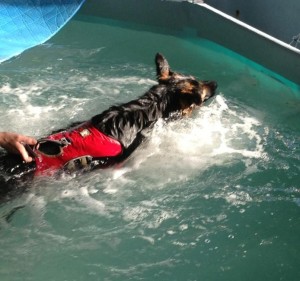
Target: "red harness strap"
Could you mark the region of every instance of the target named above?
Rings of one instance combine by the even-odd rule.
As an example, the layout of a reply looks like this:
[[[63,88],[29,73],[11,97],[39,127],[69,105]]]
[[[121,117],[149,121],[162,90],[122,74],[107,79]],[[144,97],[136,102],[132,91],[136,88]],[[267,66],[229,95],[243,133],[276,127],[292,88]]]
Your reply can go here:
[[[68,131],[65,131],[51,135],[39,142],[33,150],[37,156],[35,159],[36,163],[36,174],[43,174],[52,175],[56,172],[64,167],[69,161],[86,156],[94,158],[112,157],[120,155],[122,152],[122,146],[118,141],[102,133],[89,122],[86,122]],[[44,150],[39,149],[39,145],[42,149],[42,144],[46,142],[57,142],[58,153],[55,155],[47,155]]]

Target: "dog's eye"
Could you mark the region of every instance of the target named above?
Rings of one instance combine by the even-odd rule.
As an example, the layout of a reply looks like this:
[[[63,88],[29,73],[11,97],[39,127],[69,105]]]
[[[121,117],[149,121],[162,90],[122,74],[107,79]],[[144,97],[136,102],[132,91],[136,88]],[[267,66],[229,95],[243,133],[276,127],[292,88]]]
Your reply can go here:
[[[200,85],[198,81],[194,80],[193,81],[192,79],[190,83],[195,87],[199,87],[199,85]]]

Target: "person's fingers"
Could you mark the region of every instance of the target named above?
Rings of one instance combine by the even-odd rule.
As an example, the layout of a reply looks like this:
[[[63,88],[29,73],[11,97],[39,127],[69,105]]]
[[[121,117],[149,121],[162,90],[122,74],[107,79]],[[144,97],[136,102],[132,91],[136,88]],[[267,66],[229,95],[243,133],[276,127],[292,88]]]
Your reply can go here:
[[[23,142],[29,145],[35,145],[37,142],[37,140],[32,137],[26,136],[19,136],[19,140],[17,141],[22,142]]]
[[[25,162],[31,162],[32,160],[31,156],[30,158],[29,156],[24,146],[25,145],[20,144],[22,143],[17,142],[16,144],[16,148],[19,153],[20,153],[22,157]]]
[[[24,161],[28,162],[32,162],[33,158],[29,156],[27,151],[23,144],[31,145],[35,145],[38,141],[32,137],[30,137],[14,133],[4,132],[3,133],[2,131],[0,141],[1,139],[1,143],[0,145],[8,151],[13,153],[20,154],[24,160]]]
[[[37,140],[31,137],[20,135],[18,141],[16,145],[16,148],[21,155],[23,159],[25,162],[29,162],[33,161],[33,158],[30,156],[29,155],[23,143],[30,145],[35,145],[37,142]]]
[[[28,162],[28,163],[33,161],[33,158],[29,156],[28,157],[26,162]]]

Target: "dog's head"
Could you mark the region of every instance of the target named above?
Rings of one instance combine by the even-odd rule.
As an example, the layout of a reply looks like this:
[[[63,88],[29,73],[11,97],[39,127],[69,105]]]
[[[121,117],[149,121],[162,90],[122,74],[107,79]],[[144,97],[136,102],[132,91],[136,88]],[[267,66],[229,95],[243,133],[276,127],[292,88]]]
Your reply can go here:
[[[157,76],[159,83],[165,85],[178,95],[180,107],[183,115],[190,114],[194,107],[203,105],[201,104],[213,96],[214,96],[217,85],[216,81],[200,81],[192,76],[187,76],[171,71],[168,62],[162,55],[158,53],[155,59],[156,64]]]

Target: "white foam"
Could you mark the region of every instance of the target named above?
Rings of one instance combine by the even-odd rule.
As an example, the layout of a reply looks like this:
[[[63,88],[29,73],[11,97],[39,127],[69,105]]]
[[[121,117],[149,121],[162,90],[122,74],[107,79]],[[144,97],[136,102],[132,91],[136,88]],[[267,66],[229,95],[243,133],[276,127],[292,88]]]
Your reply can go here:
[[[173,218],[177,215],[174,212],[168,211],[157,207],[153,208],[149,206],[144,206],[142,203],[141,205],[132,207],[127,207],[127,208],[123,210],[123,219],[126,221],[138,223],[142,223],[145,227],[149,228],[154,229],[158,228],[163,222],[171,218]]]
[[[227,202],[233,205],[246,205],[247,203],[252,201],[252,199],[250,195],[246,192],[242,191],[234,191],[236,192],[231,192],[225,195],[225,198]]]
[[[84,120],[89,118],[93,115],[97,114],[111,105],[122,101],[136,95],[135,91],[143,89],[154,84],[155,80],[146,79],[136,76],[121,77],[121,78],[102,76],[92,71],[89,73],[81,73],[78,69],[70,70],[72,76],[67,73],[61,73],[62,78],[58,80],[56,76],[43,76],[43,79],[36,80],[28,83],[8,82],[0,86],[1,100],[3,101],[1,104],[3,113],[0,120],[3,125],[2,130],[12,130],[37,136],[37,134],[43,135],[54,129],[60,128],[66,126],[73,121]]]
[[[107,214],[106,207],[105,203],[91,196],[96,193],[98,192],[94,189],[90,190],[89,186],[82,186],[79,188],[74,188],[74,186],[70,186],[72,187],[67,187],[57,196],[57,200],[62,201],[60,200],[71,199],[77,202],[78,206],[76,207],[79,212],[84,210],[89,212],[90,213],[97,214],[102,216]],[[78,209],[81,205],[82,210],[78,210]]]
[[[183,179],[191,173],[200,171],[214,165],[220,165],[232,158],[238,157],[247,159],[263,157],[264,149],[262,142],[262,138],[257,130],[262,126],[258,120],[248,114],[243,109],[238,112],[239,109],[231,109],[226,100],[222,95],[218,95],[209,106],[202,107],[192,118],[188,118],[174,122],[166,123],[161,121],[156,124],[149,141],[147,145],[137,151],[131,164],[131,169],[146,169],[142,167],[146,165],[147,174],[155,173],[156,177],[163,172],[164,181],[168,181],[168,176],[174,181],[173,175],[178,179]]]

